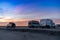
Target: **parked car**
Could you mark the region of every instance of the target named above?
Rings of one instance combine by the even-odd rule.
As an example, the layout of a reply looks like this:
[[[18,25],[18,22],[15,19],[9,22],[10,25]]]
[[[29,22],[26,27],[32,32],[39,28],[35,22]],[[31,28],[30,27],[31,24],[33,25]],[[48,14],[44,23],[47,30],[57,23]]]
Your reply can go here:
[[[28,27],[31,28],[39,28],[40,26],[39,22],[34,20],[28,22]]]
[[[16,27],[15,23],[11,22],[8,23],[6,28],[15,28]]]
[[[56,24],[57,27],[60,27],[60,24]]]

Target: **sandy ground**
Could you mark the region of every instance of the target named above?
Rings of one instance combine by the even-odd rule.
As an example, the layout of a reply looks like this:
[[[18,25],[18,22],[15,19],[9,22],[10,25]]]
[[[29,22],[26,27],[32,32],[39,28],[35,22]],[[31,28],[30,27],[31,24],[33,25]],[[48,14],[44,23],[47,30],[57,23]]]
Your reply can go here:
[[[20,32],[12,31],[8,31],[0,30],[0,40],[60,40],[60,36],[48,35],[48,34],[36,33],[24,32]]]

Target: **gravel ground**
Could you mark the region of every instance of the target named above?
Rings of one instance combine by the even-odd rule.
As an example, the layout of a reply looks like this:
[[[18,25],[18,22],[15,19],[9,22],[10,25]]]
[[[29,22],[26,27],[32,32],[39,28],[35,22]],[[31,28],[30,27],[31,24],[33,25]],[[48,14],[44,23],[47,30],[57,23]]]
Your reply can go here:
[[[0,40],[60,40],[60,36],[51,35],[39,33],[35,33],[25,32],[20,32],[12,31],[8,31],[0,30]]]

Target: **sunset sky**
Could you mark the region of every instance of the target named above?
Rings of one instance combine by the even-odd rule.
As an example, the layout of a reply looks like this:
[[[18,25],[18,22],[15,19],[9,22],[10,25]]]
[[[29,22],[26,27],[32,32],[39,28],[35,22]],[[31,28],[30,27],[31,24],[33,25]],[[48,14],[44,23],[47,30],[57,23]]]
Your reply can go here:
[[[56,24],[59,24],[60,22],[60,1],[58,0],[0,0],[0,25],[5,25],[9,22],[15,22],[17,26],[26,26],[29,20],[38,20],[48,18],[52,19]]]

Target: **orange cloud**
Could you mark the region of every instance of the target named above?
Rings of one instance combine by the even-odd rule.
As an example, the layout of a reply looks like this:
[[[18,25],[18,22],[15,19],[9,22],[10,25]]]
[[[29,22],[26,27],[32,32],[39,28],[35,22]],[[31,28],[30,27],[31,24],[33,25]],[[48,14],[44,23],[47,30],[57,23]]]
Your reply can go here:
[[[15,26],[27,26],[28,25],[28,21],[30,21],[30,19],[1,19],[0,22],[0,26],[6,26],[9,22],[13,22],[17,25]],[[37,19],[36,19],[37,21],[39,20]]]
[[[9,22],[13,22],[17,25],[15,26],[27,26],[28,25],[28,21],[31,21],[28,19],[22,19],[16,20],[18,19],[14,20],[16,19],[12,20],[14,19],[7,19],[0,21],[0,26],[6,26]],[[56,24],[60,24],[60,19],[52,19],[55,23]],[[41,21],[39,19],[35,19],[37,21]],[[2,21],[3,21],[3,22],[2,23]]]

